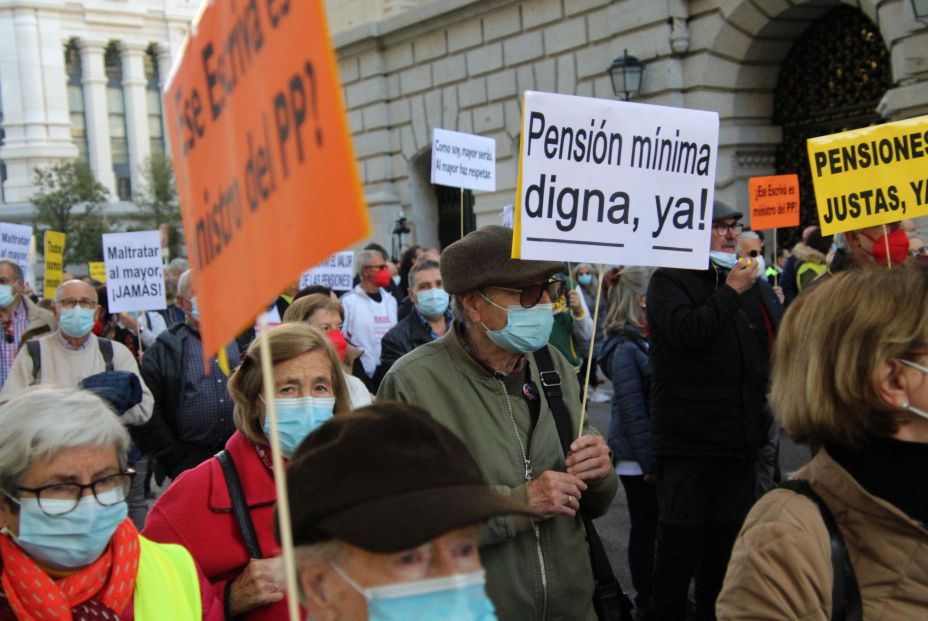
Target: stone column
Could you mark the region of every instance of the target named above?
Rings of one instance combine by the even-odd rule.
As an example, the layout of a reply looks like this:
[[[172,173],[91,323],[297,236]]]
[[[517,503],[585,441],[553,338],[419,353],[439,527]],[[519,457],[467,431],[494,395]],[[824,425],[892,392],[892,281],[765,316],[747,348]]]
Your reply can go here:
[[[15,31],[22,103],[24,130],[26,142],[44,142],[47,137],[44,84],[41,78],[42,67],[37,18],[34,8],[16,8],[13,17]]]
[[[143,44],[123,42],[122,47],[123,69],[123,83],[129,155],[130,175],[133,192],[140,191],[145,183],[141,168],[150,154],[150,148],[146,96],[147,81],[144,68],[144,58],[147,47]]]
[[[159,89],[161,93],[162,111],[162,123],[165,153],[169,157],[173,157],[171,150],[170,134],[165,115],[167,107],[163,93],[165,84],[172,68],[172,62],[173,62],[171,50],[167,44],[157,46]]]
[[[108,123],[108,111],[106,97],[106,80],[104,57],[105,44],[100,41],[81,41],[81,54],[86,122],[90,166],[97,180],[109,190],[111,200],[118,200],[112,161]]]

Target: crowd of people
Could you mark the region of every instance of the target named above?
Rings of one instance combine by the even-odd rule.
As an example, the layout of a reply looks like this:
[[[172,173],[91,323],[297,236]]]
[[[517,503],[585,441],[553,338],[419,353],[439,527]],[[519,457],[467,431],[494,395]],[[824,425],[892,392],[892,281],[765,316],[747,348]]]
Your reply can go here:
[[[928,606],[928,492],[917,473],[928,455],[928,277],[923,244],[907,222],[827,236],[810,226],[795,247],[770,255],[762,232],[745,230],[740,210],[714,202],[708,265],[702,270],[617,266],[600,273],[593,265],[511,259],[512,230],[499,226],[481,227],[443,250],[410,246],[396,262],[375,243],[356,254],[356,285],[342,295],[323,287],[289,287],[267,309],[279,325],[269,328],[265,355],[251,328],[207,360],[200,336],[196,273],[180,258],[165,269],[169,306],[162,312],[109,314],[104,283],[67,276],[48,303],[33,298],[18,264],[0,260],[0,494],[0,619],[287,619],[287,598],[298,598],[304,617],[321,621],[403,619],[597,620],[920,618]],[[621,617],[607,617],[601,544],[591,520],[607,515],[621,482],[630,518],[628,561],[634,606],[617,596]],[[267,399],[274,399],[289,494],[300,592],[287,594],[278,525]],[[789,479],[779,468],[780,430],[810,448],[811,461]],[[589,402],[612,402],[605,436],[581,412],[586,376]],[[264,386],[262,356],[269,355],[274,385]]]

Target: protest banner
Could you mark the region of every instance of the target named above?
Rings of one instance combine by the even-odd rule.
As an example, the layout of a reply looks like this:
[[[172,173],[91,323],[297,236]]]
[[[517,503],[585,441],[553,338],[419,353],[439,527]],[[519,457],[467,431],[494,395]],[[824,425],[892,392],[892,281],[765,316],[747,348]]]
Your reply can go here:
[[[664,266],[698,269],[707,267],[719,127],[718,114],[711,112],[528,91],[524,96],[518,187],[514,226],[512,258],[559,260],[578,262]]]
[[[799,226],[800,221],[799,184],[798,175],[794,174],[755,177],[749,178],[750,222],[751,230],[764,230]]]
[[[826,235],[896,222],[908,218],[916,218],[928,215],[928,115],[915,118],[809,139],[807,148],[821,231]]]
[[[164,97],[187,243],[195,275],[206,360],[250,324],[283,289],[310,266],[368,236],[369,227],[341,98],[341,88],[326,24],[324,5],[320,0],[296,2],[206,2],[196,18],[165,87]]]
[[[263,312],[267,304],[307,268],[368,236],[370,229],[341,97],[341,87],[322,0],[263,2],[203,2],[165,87],[164,98],[187,244],[195,275],[205,362]],[[291,621],[299,619],[289,507],[274,404],[266,330],[260,330],[259,343],[266,377],[264,384],[282,546],[287,579],[288,609]]]
[[[460,236],[464,237],[464,190],[495,191],[495,172],[496,168],[495,139],[437,128],[433,128],[431,163],[431,183],[460,188]]]
[[[106,283],[106,267],[105,262],[89,262],[88,264],[89,274],[90,278],[104,284]]]
[[[110,313],[166,309],[163,268],[159,233],[155,230],[149,231],[103,234],[104,263],[106,268],[108,309]]]
[[[0,222],[0,259],[5,259],[14,262],[22,268],[24,275],[24,279],[30,286],[35,287],[30,260],[30,252],[33,241],[33,231],[31,226]]]
[[[347,291],[352,289],[354,273],[354,251],[346,251],[334,254],[326,260],[305,272],[301,276],[299,285],[300,289],[314,285],[327,287],[336,291]]]
[[[54,299],[57,288],[61,283],[63,271],[63,255],[66,238],[66,236],[63,232],[45,231],[44,238],[44,258],[45,262],[44,275],[44,290],[43,297],[50,300]]]

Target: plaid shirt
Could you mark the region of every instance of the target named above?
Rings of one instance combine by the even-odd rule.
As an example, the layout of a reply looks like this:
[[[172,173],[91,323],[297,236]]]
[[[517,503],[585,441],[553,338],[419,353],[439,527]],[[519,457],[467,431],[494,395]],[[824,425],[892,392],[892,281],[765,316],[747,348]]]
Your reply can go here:
[[[18,352],[22,336],[26,330],[28,319],[25,303],[21,301],[8,322],[2,322],[3,332],[0,342],[0,389],[5,384],[14,360]]]

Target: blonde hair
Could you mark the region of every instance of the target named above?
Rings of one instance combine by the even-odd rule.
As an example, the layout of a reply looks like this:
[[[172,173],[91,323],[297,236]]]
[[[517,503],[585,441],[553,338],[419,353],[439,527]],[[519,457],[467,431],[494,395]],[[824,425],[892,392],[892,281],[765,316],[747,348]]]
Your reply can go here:
[[[279,325],[268,330],[267,335],[272,365],[276,365],[307,353],[321,350],[325,352],[330,363],[336,414],[351,411],[346,382],[335,350],[323,333],[305,323],[292,322]],[[229,379],[228,389],[234,403],[233,416],[236,428],[252,441],[259,444],[268,444],[260,420],[263,407],[260,403],[263,387],[261,363],[260,336],[250,345],[243,361]]]
[[[605,323],[605,329],[608,334],[622,333],[628,323],[641,330],[645,325],[645,313],[638,302],[637,295],[646,295],[650,279],[654,272],[654,268],[646,267],[629,266],[621,270],[615,284],[608,292],[608,311]]]
[[[901,412],[880,397],[878,384],[881,371],[886,361],[904,357],[919,348],[928,346],[928,269],[910,263],[891,270],[873,268],[847,271],[823,283],[814,290],[797,298],[791,306],[781,326],[775,349],[770,402],[778,422],[794,440],[816,446],[828,444],[846,448],[857,448],[868,439],[892,435],[898,430]]]
[[[339,301],[333,299],[328,295],[320,293],[316,293],[301,298],[293,302],[286,310],[283,317],[283,322],[309,322],[317,310],[331,310],[337,312],[344,321],[344,311],[342,306]]]

